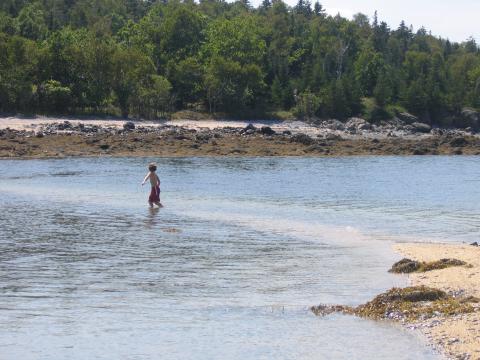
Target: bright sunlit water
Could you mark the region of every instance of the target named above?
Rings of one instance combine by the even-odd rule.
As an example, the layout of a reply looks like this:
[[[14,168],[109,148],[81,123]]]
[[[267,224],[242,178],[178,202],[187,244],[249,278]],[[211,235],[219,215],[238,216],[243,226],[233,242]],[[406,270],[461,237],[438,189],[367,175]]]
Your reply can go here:
[[[391,251],[392,243],[400,241],[440,241],[463,242],[478,240],[480,221],[480,163],[477,157],[353,157],[324,159],[298,158],[209,158],[157,159],[165,208],[152,212],[146,203],[149,187],[140,187],[149,159],[133,158],[0,161],[0,359],[243,359],[435,359],[439,358],[415,334],[388,323],[380,323],[339,315],[317,318],[307,308],[320,303],[360,304],[394,285],[406,285],[406,278],[386,273],[389,266],[400,257]]]

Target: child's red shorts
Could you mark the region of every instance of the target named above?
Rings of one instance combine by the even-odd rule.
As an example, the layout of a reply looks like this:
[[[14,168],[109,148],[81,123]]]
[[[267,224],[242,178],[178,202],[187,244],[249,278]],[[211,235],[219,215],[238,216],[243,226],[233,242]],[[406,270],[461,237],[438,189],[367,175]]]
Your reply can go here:
[[[156,186],[151,188],[151,192],[148,201],[152,203],[159,202],[160,202],[160,187],[158,186]]]

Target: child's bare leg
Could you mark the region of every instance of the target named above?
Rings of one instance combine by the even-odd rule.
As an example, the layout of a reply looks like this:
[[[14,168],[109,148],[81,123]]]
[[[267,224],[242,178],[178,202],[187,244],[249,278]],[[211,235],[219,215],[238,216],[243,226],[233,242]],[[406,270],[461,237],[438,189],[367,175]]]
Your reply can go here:
[[[158,201],[159,202],[155,202],[155,204],[159,207],[163,207],[163,205]]]
[[[151,201],[147,202],[149,203],[150,208],[153,208],[153,202],[149,202]]]

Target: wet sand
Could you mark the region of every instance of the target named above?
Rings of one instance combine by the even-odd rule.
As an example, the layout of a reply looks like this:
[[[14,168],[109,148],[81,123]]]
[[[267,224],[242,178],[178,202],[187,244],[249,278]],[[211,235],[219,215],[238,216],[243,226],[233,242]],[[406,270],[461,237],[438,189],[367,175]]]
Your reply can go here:
[[[480,247],[468,245],[424,244],[398,244],[394,249],[406,257],[419,261],[434,261],[444,258],[453,258],[462,260],[471,265],[471,267],[454,267],[422,273],[413,273],[408,276],[412,286],[422,285],[443,290],[456,296],[472,296],[480,298]],[[409,325],[410,327],[420,330],[432,344],[451,358],[458,359],[480,359],[480,311],[472,313],[446,317],[437,317]]]

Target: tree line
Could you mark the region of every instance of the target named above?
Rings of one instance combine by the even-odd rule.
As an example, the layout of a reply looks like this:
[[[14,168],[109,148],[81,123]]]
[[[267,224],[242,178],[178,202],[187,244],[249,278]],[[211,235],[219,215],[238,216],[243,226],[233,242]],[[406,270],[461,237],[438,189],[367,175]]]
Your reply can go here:
[[[433,36],[424,27],[415,32],[403,22],[393,30],[376,15],[371,19],[360,13],[351,20],[339,16],[328,16],[319,1],[312,5],[308,0],[299,0],[295,7],[290,7],[280,0],[265,0],[256,9],[246,0],[231,3],[221,0],[168,0],[3,0],[0,4],[0,111],[54,114],[107,114],[148,118],[164,117],[174,111],[187,109],[239,117],[262,117],[289,112],[304,118],[345,118],[360,115],[372,121],[387,118],[400,111],[408,111],[430,122],[447,122],[465,107],[480,108],[480,50],[473,37],[460,44]]]

